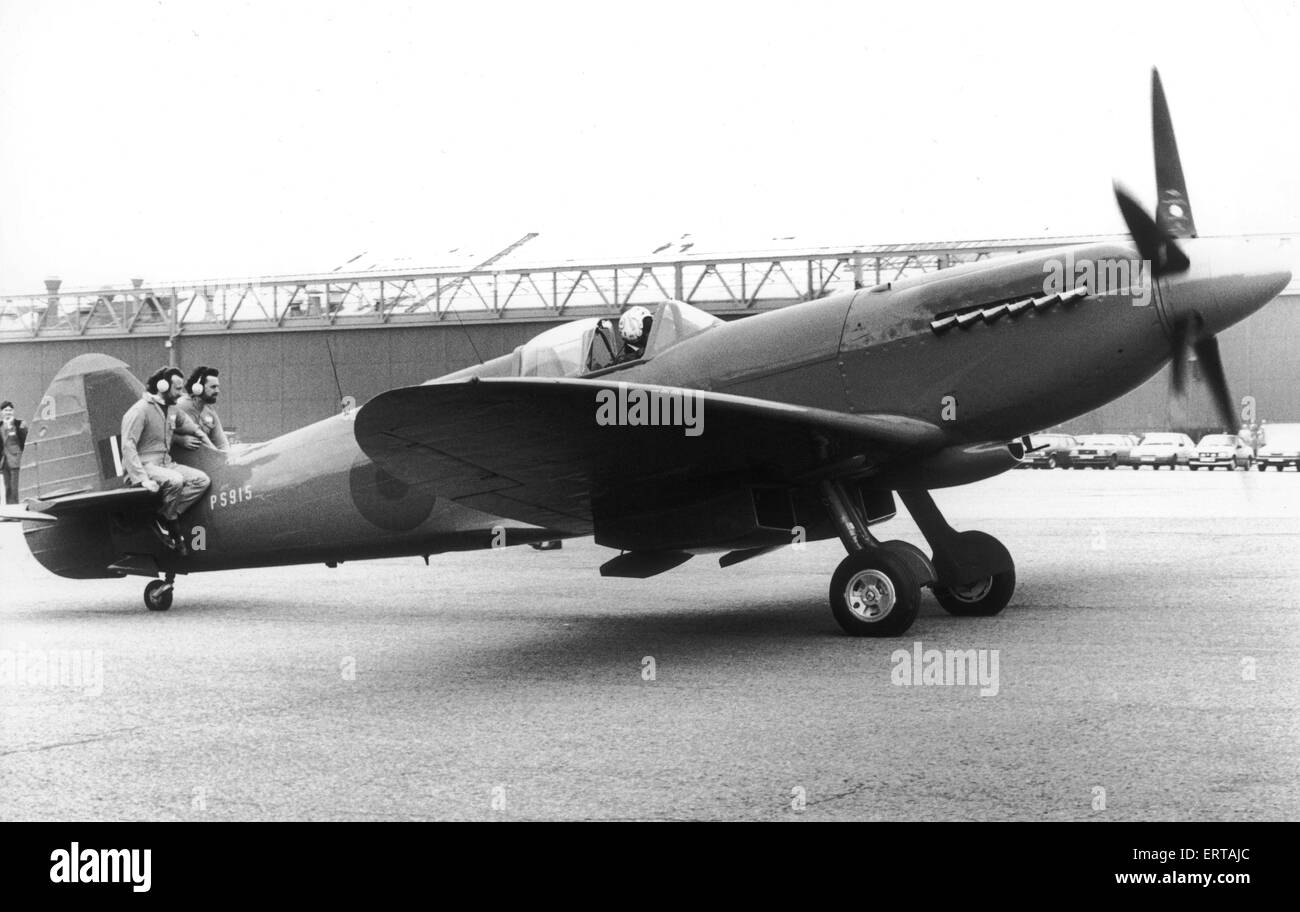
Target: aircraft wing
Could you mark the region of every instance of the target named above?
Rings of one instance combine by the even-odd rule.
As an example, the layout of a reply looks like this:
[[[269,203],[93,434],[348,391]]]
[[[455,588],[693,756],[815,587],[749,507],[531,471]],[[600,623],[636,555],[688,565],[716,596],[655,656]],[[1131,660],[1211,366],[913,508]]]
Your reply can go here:
[[[640,499],[689,498],[691,491],[707,492],[722,480],[774,484],[805,484],[821,475],[855,473],[907,453],[925,453],[943,446],[944,434],[933,424],[897,415],[854,415],[739,396],[640,384],[574,379],[502,378],[401,388],[380,394],[355,415],[355,436],[363,451],[386,471],[404,482],[430,484],[439,496],[494,514],[576,534],[591,532],[594,514]]]

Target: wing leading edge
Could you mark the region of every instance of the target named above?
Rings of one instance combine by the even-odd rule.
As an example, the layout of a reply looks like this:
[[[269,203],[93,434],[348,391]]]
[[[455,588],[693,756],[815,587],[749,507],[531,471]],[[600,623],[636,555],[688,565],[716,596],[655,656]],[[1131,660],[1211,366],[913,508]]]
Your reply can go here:
[[[597,519],[636,502],[698,499],[722,482],[799,485],[828,474],[869,474],[873,467],[907,453],[925,453],[941,448],[946,438],[933,424],[897,415],[853,415],[726,394],[649,385],[574,379],[508,379],[433,384],[395,389],[370,400],[355,416],[355,436],[362,450],[386,471],[406,482],[432,484],[440,496],[490,513],[577,534],[590,533]]]

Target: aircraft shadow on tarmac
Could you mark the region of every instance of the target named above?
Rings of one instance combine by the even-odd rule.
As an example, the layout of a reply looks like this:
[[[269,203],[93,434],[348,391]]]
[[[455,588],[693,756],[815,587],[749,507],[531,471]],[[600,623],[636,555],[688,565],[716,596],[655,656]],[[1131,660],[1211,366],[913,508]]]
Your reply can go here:
[[[401,610],[400,621],[437,625],[440,619],[455,617],[460,623],[479,617],[484,624],[499,624],[506,639],[521,624],[571,627],[605,636],[625,633],[627,638],[642,641],[650,638],[710,636],[816,639],[826,637],[843,638],[832,620],[822,617],[820,595],[810,593],[802,598],[743,599],[730,602],[714,598],[706,604],[667,613],[656,605],[598,614],[576,608],[568,613],[549,611],[544,613],[484,611],[473,605],[455,608],[435,607],[425,611]],[[111,591],[93,602],[38,608],[37,613],[42,620],[118,617],[132,624],[151,616],[162,622],[187,617],[209,620],[256,617],[290,623],[295,612],[285,610],[301,604],[289,588],[265,587],[256,595],[216,593],[192,598],[185,608],[147,616],[133,600],[118,599]],[[1087,606],[1066,604],[1064,600],[1050,597],[1053,592],[1083,591],[1086,581],[1096,582],[1096,575],[1084,569],[1065,569],[1060,577],[1025,582],[1005,616],[1012,619],[1018,610],[1086,610]],[[923,594],[920,613],[935,629],[950,633],[953,625],[972,626],[989,623],[989,619],[951,619],[930,595]],[[327,619],[334,609],[322,605],[315,617]],[[353,596],[343,593],[339,601],[353,601]]]

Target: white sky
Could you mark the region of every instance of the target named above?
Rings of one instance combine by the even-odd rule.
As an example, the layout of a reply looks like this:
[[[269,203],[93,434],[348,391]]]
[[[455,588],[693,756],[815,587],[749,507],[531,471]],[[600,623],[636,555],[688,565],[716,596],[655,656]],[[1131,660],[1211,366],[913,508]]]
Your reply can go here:
[[[1148,67],[1162,69],[1200,233],[1300,233],[1300,63],[1300,9],[1294,1],[1239,4],[1096,2],[1048,7],[1041,3],[694,2],[233,2],[0,0],[0,292],[37,292],[48,274],[75,286],[331,269],[362,250],[434,265],[455,261],[468,244],[485,255],[531,230],[543,235],[518,255],[528,260],[647,254],[660,242],[691,232],[698,252],[780,246],[1122,232],[1109,183],[1117,177],[1148,202],[1153,197]]]

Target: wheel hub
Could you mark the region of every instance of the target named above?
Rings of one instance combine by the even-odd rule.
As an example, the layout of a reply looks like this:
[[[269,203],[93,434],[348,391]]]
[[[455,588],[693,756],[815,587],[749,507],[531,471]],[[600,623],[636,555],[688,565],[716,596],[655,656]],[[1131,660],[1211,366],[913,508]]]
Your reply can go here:
[[[844,596],[846,605],[853,615],[865,621],[873,622],[880,621],[892,611],[897,600],[897,594],[892,580],[884,573],[878,570],[868,569],[854,574],[846,583]]]
[[[988,577],[971,585],[950,587],[949,591],[958,600],[968,603],[977,603],[987,596],[993,585],[993,577]]]

